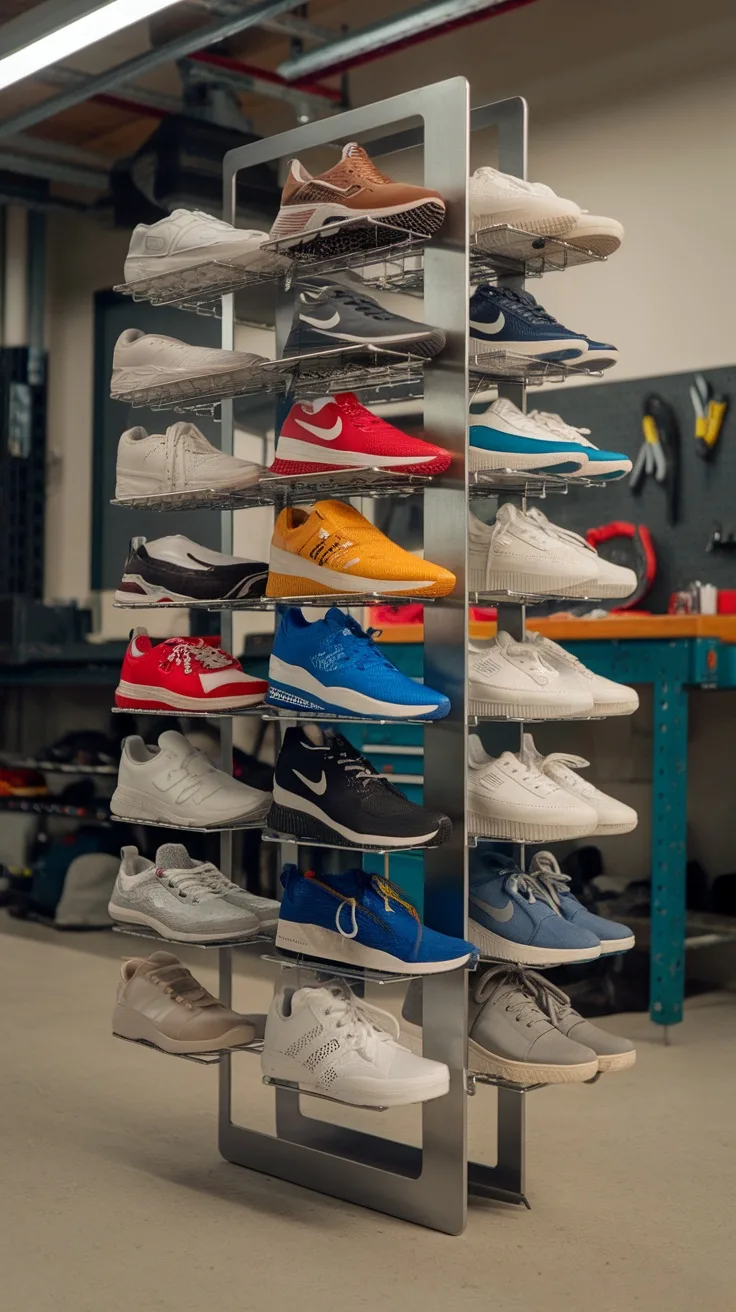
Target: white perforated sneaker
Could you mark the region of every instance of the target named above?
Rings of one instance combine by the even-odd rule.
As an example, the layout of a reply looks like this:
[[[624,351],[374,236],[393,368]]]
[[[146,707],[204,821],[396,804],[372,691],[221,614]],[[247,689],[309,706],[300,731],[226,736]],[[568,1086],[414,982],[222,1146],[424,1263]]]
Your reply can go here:
[[[636,828],[638,821],[637,811],[598,789],[588,781],[580,776],[576,771],[589,767],[590,762],[583,757],[557,752],[545,756],[536,749],[532,735],[524,733],[522,754],[526,763],[539,769],[550,779],[575,797],[592,806],[597,816],[597,824],[593,834],[599,836],[626,833]]]
[[[151,225],[138,224],[133,231],[125,264],[125,279],[129,282],[171,273],[215,260],[245,268],[266,272],[287,266],[285,260],[261,249],[269,234],[261,231],[239,229],[204,212],[177,209]]]
[[[148,434],[143,427],[135,427],[123,433],[118,444],[116,479],[116,498],[122,500],[166,494],[213,490],[236,491],[255,486],[265,471],[262,467],[226,454],[215,448],[194,424],[181,421],[170,426],[164,434]]]
[[[592,806],[574,797],[535,767],[510,752],[505,752],[498,758],[489,758],[476,734],[469,737],[468,818],[468,831],[488,837],[525,842],[539,842],[586,836],[594,833],[599,818]]]
[[[471,232],[501,224],[506,224],[533,233],[562,236],[574,228],[580,215],[580,207],[573,201],[558,197],[547,185],[534,184],[487,166],[478,169],[471,175],[469,187]]]
[[[534,525],[558,540],[578,551],[582,566],[596,572],[595,595],[602,598],[622,598],[632,595],[638,584],[637,574],[632,570],[615,564],[600,556],[594,547],[590,545],[584,537],[554,524],[536,506],[526,510],[526,516]]]
[[[566,715],[585,716],[592,714],[593,704],[592,694],[573,676],[552,666],[539,656],[529,644],[515,642],[508,632],[499,632],[496,638],[483,646],[471,645],[469,651],[469,711],[476,715],[505,716],[515,719],[559,718]]]
[[[480,592],[507,592],[572,597],[587,597],[597,577],[595,569],[584,559],[576,546],[566,542],[537,527],[523,512],[509,502],[499,506],[494,526],[485,525],[474,515],[469,515],[469,590]]]
[[[444,1064],[423,1058],[398,1043],[399,1025],[391,1014],[363,1003],[343,982],[336,979],[297,989],[276,990],[267,1019],[261,1066],[264,1077],[294,1083],[304,1092],[322,1094],[349,1104],[368,1107],[391,1107],[427,1101],[445,1095],[449,1090],[449,1070]]]
[[[561,646],[539,633],[528,633],[524,644],[533,645],[545,661],[559,670],[565,669],[569,676],[577,679],[581,687],[587,687],[593,695],[594,715],[603,717],[633,714],[639,707],[639,698],[635,689],[606,678],[591,671],[578,658]],[[570,718],[578,718],[577,712]]]

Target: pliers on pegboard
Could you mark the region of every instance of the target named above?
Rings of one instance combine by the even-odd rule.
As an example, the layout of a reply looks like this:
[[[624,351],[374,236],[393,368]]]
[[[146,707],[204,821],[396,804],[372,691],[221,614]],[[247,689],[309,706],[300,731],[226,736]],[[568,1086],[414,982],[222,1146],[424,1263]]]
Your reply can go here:
[[[675,411],[659,394],[650,394],[645,400],[642,418],[643,443],[637,455],[629,480],[631,492],[641,491],[646,477],[653,476],[656,482],[666,487],[668,508],[668,523],[673,524],[677,523],[679,503],[679,478],[680,436]]]
[[[706,459],[711,455],[718,440],[728,407],[728,397],[724,395],[714,396],[711,386],[702,374],[697,374],[689,390],[695,416],[695,427],[696,449],[701,458]]]

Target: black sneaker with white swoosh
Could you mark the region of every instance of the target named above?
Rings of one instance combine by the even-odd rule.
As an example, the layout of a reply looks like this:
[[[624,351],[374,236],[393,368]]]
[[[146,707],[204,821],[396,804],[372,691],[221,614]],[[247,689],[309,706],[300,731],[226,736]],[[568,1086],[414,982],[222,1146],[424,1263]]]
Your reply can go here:
[[[445,346],[445,334],[440,330],[392,313],[376,301],[356,290],[324,278],[308,277],[297,282],[293,324],[283,351],[284,358],[345,346],[370,345],[392,349],[423,357],[435,356]]]
[[[268,828],[304,841],[362,848],[407,848],[437,846],[451,836],[451,823],[448,817],[412,803],[373,768],[342,735],[309,724],[306,728],[292,727],[286,731],[275,769],[272,805],[267,820]]]

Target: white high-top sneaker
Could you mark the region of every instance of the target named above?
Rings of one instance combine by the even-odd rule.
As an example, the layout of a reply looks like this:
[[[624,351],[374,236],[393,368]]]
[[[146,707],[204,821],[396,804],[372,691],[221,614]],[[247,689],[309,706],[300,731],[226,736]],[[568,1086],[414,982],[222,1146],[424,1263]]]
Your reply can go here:
[[[125,279],[129,282],[171,273],[215,260],[266,273],[286,267],[287,260],[261,249],[269,234],[261,231],[238,229],[230,224],[203,212],[177,209],[151,225],[138,224],[133,231],[125,264]]]
[[[540,192],[536,185],[484,165],[471,175],[469,186],[471,232],[503,223],[534,233],[562,236],[573,229],[580,215],[580,207],[573,201],[558,197],[547,185]]]
[[[243,490],[256,485],[265,470],[261,467],[222,452],[212,445],[194,424],[181,421],[170,426],[164,434],[148,434],[143,427],[135,427],[123,433],[118,444],[116,476],[116,498],[120,500],[171,493],[216,490]]]
[[[476,734],[469,737],[468,830],[487,837],[525,842],[536,842],[586,836],[594,833],[599,818],[592,806],[578,799],[556,784],[533,765],[527,763],[511,752],[505,752],[498,758],[489,758]]]
[[[602,598],[622,598],[631,595],[639,584],[634,570],[617,565],[600,556],[595,548],[582,536],[562,527],[555,525],[536,506],[526,510],[526,515],[537,527],[564,543],[578,550],[581,558],[581,567],[588,567],[596,572],[595,595]]]
[[[165,388],[169,391],[168,399],[186,399],[243,383],[257,377],[259,368],[266,362],[266,358],[252,353],[194,346],[164,335],[146,334],[136,329],[127,329],[118,337],[114,350],[110,394],[113,399],[132,400],[139,404],[158,401],[160,389]]]
[[[585,597],[590,594],[597,576],[594,566],[581,558],[581,553],[574,545],[559,539],[537,527],[524,513],[511,503],[504,503],[499,507],[494,526],[485,525],[473,515],[469,515],[469,590],[490,593],[506,591],[517,593],[572,597]]]
[[[559,718],[566,715],[585,716],[592,714],[593,698],[576,677],[565,670],[559,670],[538,656],[528,643],[517,643],[507,632],[501,632],[484,647],[469,645],[469,711],[476,715],[505,716],[514,719]]]
[[[341,981],[336,979],[295,989],[276,990],[267,1018],[261,1066],[264,1077],[297,1084],[302,1092],[322,1094],[352,1105],[371,1107],[390,1107],[422,1102],[445,1095],[449,1090],[449,1070],[444,1064],[418,1056],[397,1042],[400,1027],[391,1014],[365,1004]]]
[[[569,675],[577,679],[581,686],[587,686],[592,694],[594,706],[593,715],[603,717],[633,714],[639,707],[639,698],[635,689],[599,675],[588,669],[578,658],[561,646],[539,633],[528,633],[525,638],[525,644],[533,645],[547,662],[559,670],[566,669]],[[576,714],[570,718],[579,718]]]
[[[597,824],[593,834],[599,836],[626,833],[636,828],[638,821],[637,811],[598,789],[588,781],[580,777],[577,771],[589,767],[590,763],[585,758],[565,753],[552,753],[545,756],[536,749],[532,735],[524,733],[522,755],[526,763],[537,768],[550,779],[575,797],[592,806],[597,816]]]

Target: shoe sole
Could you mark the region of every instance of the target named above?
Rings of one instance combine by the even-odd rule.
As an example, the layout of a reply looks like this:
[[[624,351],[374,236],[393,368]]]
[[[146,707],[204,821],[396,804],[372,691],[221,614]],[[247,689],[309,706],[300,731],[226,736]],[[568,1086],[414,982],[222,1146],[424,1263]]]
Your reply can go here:
[[[630,950],[635,946],[635,937],[633,934],[625,939],[611,940],[601,940],[601,956],[607,956],[617,954]]]
[[[116,923],[145,926],[154,930],[166,941],[201,943],[206,942],[223,942],[250,937],[258,933],[261,927],[260,923],[243,928],[215,933],[189,933],[177,930],[145,914],[110,903],[108,909],[110,916]]]
[[[114,595],[114,602],[127,607],[139,606],[149,608],[159,603],[181,603],[183,607],[191,605],[211,604],[216,605],[225,601],[265,595],[266,571],[253,576],[238,589],[233,589],[227,596],[197,597],[178,593],[161,585],[157,585],[144,580],[141,576],[128,574],[124,575],[120,585]]]
[[[592,1079],[599,1071],[599,1060],[589,1061],[574,1065],[533,1064],[520,1062],[499,1056],[488,1051],[471,1038],[468,1042],[468,1059],[469,1073],[488,1074],[511,1083],[523,1086],[534,1084],[566,1084],[586,1081]]]
[[[116,501],[123,503],[129,502],[133,504],[145,498],[173,497],[195,493],[222,493],[244,491],[257,486],[265,470],[258,467],[238,477],[223,481],[212,481],[205,483],[195,481],[183,487],[172,487],[162,486],[159,480],[146,478],[139,475],[119,471],[115,494]],[[131,482],[135,482],[139,484],[135,491],[120,491],[121,481],[127,478]]]
[[[350,469],[358,474],[368,468],[378,468],[386,473],[399,475],[409,473],[427,476],[439,475],[448,468],[451,458],[449,453],[423,456],[416,452],[405,456],[384,456],[369,451],[328,449],[317,443],[312,443],[282,435],[279,440],[278,452],[267,472],[272,475],[291,476],[310,474],[316,475]]]
[[[443,719],[450,711],[449,702],[420,704],[412,703],[390,703],[353,689],[337,687],[329,688],[321,685],[314,675],[300,666],[293,666],[272,654],[269,666],[267,704],[321,712],[334,712],[359,718],[367,716],[394,719]]]
[[[431,832],[402,837],[373,834],[364,834],[341,825],[333,820],[314,803],[290,793],[274,783],[274,801],[267,815],[266,827],[286,836],[290,836],[303,841],[311,841],[332,845],[336,843],[361,850],[382,849],[409,849],[439,846],[451,836],[451,822],[446,818]]]
[[[113,1010],[112,1030],[114,1034],[124,1038],[150,1043],[168,1053],[175,1054],[201,1054],[215,1052],[228,1048],[242,1047],[253,1042],[255,1038],[255,1031],[252,1026],[240,1026],[210,1040],[178,1040],[165,1035],[146,1017],[134,1010],[118,1003]]]
[[[372,336],[363,334],[329,333],[311,329],[299,334],[300,339],[293,348],[287,343],[282,356],[283,360],[297,360],[302,356],[343,347],[365,347],[368,364],[373,362],[373,352],[381,349],[423,358],[432,358],[445,347],[446,337],[441,330],[425,329],[414,332]],[[362,352],[353,352],[351,358],[358,363],[362,358]]]
[[[470,567],[469,573],[469,591],[492,594],[498,591],[508,591],[524,595],[561,596],[572,598],[598,597],[597,585],[594,577],[576,582],[568,582],[553,573],[545,574],[493,567],[485,570]]]
[[[449,1092],[449,1071],[422,1078],[389,1081],[381,1086],[378,1080],[366,1080],[354,1077],[342,1081],[340,1077],[327,1088],[322,1086],[316,1080],[310,1083],[308,1071],[297,1061],[264,1051],[261,1058],[261,1069],[264,1077],[297,1084],[300,1092],[304,1094],[324,1095],[328,1091],[330,1097],[348,1105],[368,1107],[393,1107],[423,1102],[444,1096]],[[341,1088],[342,1083],[347,1084],[350,1088]]]
[[[469,812],[467,821],[469,833],[474,833],[480,836],[504,840],[524,842],[556,842],[563,839],[590,836],[592,831],[588,824],[571,824],[537,823],[526,821],[488,817],[477,813]]]
[[[630,1068],[636,1063],[636,1050],[618,1054],[598,1055],[598,1070],[602,1073],[610,1073],[619,1072]]]
[[[111,815],[120,820],[124,820],[130,823],[142,822],[167,827],[211,830],[216,831],[235,826],[251,825],[255,827],[263,827],[271,802],[270,794],[267,801],[248,812],[220,818],[216,821],[204,822],[199,817],[195,820],[188,816],[183,816],[173,808],[169,809],[160,804],[156,807],[151,806],[152,798],[150,793],[142,793],[134,789],[118,785],[114,792],[110,802]]]
[[[470,953],[447,961],[418,963],[405,961],[387,952],[366,946],[353,939],[346,938],[337,931],[329,930],[317,925],[280,919],[276,935],[275,946],[297,954],[359,967],[405,975],[426,975],[442,973],[465,966],[470,959]]]
[[[557,965],[576,963],[595,960],[601,955],[601,948],[582,948],[574,949],[544,948],[516,943],[499,936],[470,918],[468,928],[468,938],[479,950],[483,958],[532,966]]]
[[[182,273],[213,263],[229,266],[246,271],[264,273],[284,271],[288,266],[283,257],[271,251],[264,251],[262,246],[246,248],[242,244],[234,243],[231,247],[221,244],[201,248],[192,259],[192,252],[178,256],[133,256],[126,259],[124,275],[127,283],[165,277]]]
[[[583,251],[590,251],[602,258],[607,258],[615,253],[621,246],[621,239],[613,234],[593,234],[581,237],[569,236],[564,239],[571,245]]]
[[[260,383],[266,386],[268,375],[262,370],[261,362],[255,362],[251,365],[224,367],[218,370],[207,370],[199,373],[142,367],[118,368],[113,370],[110,392],[111,399],[126,400],[130,398],[139,405],[164,403],[209,396],[213,394],[221,395]]]
[[[603,718],[634,714],[638,710],[639,706],[638,702],[633,706],[629,701],[609,704],[599,703],[594,703],[593,711],[584,713],[584,716],[577,713],[569,717],[570,719],[581,718],[586,718],[590,715]]]
[[[521,341],[500,339],[492,335],[480,338],[471,332],[469,346],[470,357],[500,353],[513,355],[555,364],[564,364],[569,367],[584,364],[584,358],[588,353],[587,342],[582,339],[566,338],[558,338],[547,340],[526,339]]]
[[[376,593],[403,596],[420,596],[443,597],[451,593],[455,585],[455,580],[449,581],[422,579],[395,580],[389,577],[373,578],[333,570],[320,566],[296,553],[272,546],[270,552],[269,573],[267,582],[266,595],[270,597],[324,594]]]
[[[509,470],[513,472],[546,473],[564,472],[573,477],[581,474],[585,463],[578,457],[564,451],[539,453],[497,451],[471,444],[468,450],[468,466],[471,471],[496,470]]]
[[[168,709],[203,712],[221,710],[234,710],[263,703],[267,689],[267,683],[263,687],[263,691],[232,697],[188,697],[154,687],[125,683],[121,681],[115,692],[115,704],[119,707],[127,709]]]
[[[579,213],[544,212],[541,205],[538,211],[530,216],[528,211],[521,209],[498,214],[471,214],[470,227],[471,235],[484,229],[509,226],[527,232],[544,236],[561,237],[573,230],[579,218]],[[503,234],[498,235],[502,240]]]
[[[358,211],[335,203],[287,205],[281,208],[269,234],[269,241],[287,240],[302,237],[297,244],[300,255],[328,258],[335,255],[404,242],[407,235],[432,236],[444,222],[446,208],[443,202],[431,198],[427,200],[418,200],[402,206],[379,207],[364,211]],[[382,221],[389,227],[402,230],[395,235],[376,229],[375,223]],[[325,233],[320,231],[325,227],[333,229]],[[360,220],[374,220],[361,225]],[[345,227],[345,220],[353,221]]]
[[[629,822],[614,824],[601,824],[597,826],[592,836],[608,836],[631,832],[638,826],[638,816],[633,822]]]
[[[564,699],[560,698],[543,701],[509,701],[505,702],[484,700],[484,696],[489,690],[482,685],[470,681],[469,688],[469,712],[476,715],[517,720],[538,719],[546,719],[555,720],[563,718],[590,718],[593,714],[593,706],[581,709],[579,706],[573,711],[565,707]]]

